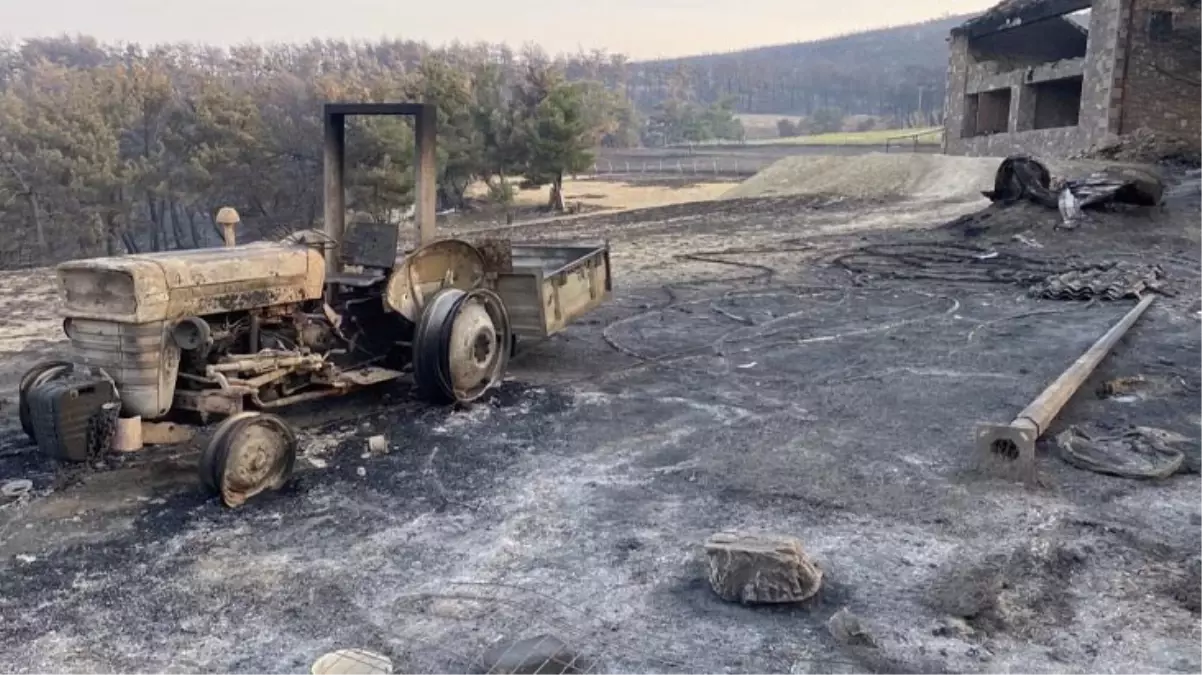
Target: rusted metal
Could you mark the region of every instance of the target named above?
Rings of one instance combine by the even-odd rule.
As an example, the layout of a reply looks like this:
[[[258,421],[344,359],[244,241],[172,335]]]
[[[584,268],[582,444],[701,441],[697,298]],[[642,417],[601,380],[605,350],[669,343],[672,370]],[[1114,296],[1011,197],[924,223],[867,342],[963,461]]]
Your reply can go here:
[[[205,390],[176,390],[174,400],[174,407],[183,410],[188,410],[201,413],[205,415],[220,415],[224,416],[236,414],[243,411],[243,400],[241,394],[236,395],[231,392],[213,389]]]
[[[1017,415],[1013,421],[1006,425],[986,424],[980,425],[976,432],[978,460],[984,467],[1001,469],[1029,481],[1035,479],[1035,443],[1048,428],[1062,408],[1117,343],[1153,302],[1156,296],[1149,294],[1099,339],[1033,401]]]
[[[324,128],[324,222],[325,232],[334,243],[343,243],[346,226],[345,168],[345,121],[347,116],[412,116],[415,120],[415,223],[420,244],[432,243],[436,238],[437,162],[436,144],[437,132],[437,107],[432,104],[406,103],[326,103],[323,110]],[[332,276],[342,272],[342,261],[340,255],[327,256],[327,273]]]
[[[141,428],[142,440],[145,445],[173,445],[188,442],[196,435],[196,427],[168,422],[151,422],[141,421]]]

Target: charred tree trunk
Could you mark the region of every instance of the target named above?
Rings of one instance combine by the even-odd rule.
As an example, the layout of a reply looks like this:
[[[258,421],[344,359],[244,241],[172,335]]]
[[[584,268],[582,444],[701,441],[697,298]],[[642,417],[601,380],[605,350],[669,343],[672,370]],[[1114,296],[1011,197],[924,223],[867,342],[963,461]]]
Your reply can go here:
[[[563,173],[559,172],[554,179],[552,183],[548,208],[553,212],[562,213],[565,209],[563,190]]]
[[[164,249],[161,240],[162,229],[160,223],[160,215],[158,209],[158,201],[151,192],[147,191],[146,195],[147,207],[151,221],[150,232],[150,242],[151,250],[156,252]]]
[[[181,250],[187,248],[184,235],[181,228],[177,212],[177,204],[172,200],[167,203],[167,214],[170,218],[171,230],[177,249]]]

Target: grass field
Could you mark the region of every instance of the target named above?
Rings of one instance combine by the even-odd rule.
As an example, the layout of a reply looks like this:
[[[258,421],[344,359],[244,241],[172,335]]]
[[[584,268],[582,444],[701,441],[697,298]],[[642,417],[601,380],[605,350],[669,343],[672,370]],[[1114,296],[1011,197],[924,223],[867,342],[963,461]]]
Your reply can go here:
[[[919,144],[934,145],[940,144],[942,127],[932,127],[923,129],[884,129],[859,132],[838,132],[796,137],[748,140],[748,144],[832,145],[884,145],[887,140],[894,139],[901,143],[911,142],[909,138],[902,140],[897,137],[919,134]]]

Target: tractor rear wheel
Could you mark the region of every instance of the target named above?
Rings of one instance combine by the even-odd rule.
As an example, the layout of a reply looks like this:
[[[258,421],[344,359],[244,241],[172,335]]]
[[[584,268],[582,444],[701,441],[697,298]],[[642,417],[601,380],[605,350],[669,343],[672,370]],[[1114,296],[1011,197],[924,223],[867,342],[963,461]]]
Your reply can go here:
[[[487,288],[464,291],[457,289],[445,289],[435,294],[426,305],[418,323],[413,346],[414,375],[419,395],[430,402],[442,404],[467,404],[479,398],[488,390],[500,384],[512,351],[512,334],[508,313],[501,298]]]

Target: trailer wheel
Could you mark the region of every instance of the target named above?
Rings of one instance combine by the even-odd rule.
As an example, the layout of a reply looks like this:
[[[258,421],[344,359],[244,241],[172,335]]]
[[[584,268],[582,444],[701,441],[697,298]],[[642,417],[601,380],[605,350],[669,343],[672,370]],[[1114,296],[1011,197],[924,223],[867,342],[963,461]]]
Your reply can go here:
[[[419,320],[413,346],[414,375],[420,397],[434,403],[445,404],[453,403],[464,404],[476,400],[488,390],[501,382],[512,351],[512,335],[508,313],[501,298],[488,289],[476,289],[466,292],[456,289],[445,289],[434,295],[427,304]]]
[[[201,481],[208,491],[220,496],[225,505],[236,508],[261,492],[278,489],[286,483],[294,468],[298,445],[294,432],[289,425],[276,415],[248,411],[230,417],[220,424],[204,450],[198,467]]]
[[[53,379],[72,369],[74,365],[70,362],[59,360],[46,360],[36,364],[25,373],[20,380],[18,392],[18,411],[21,428],[30,439],[36,442],[28,398],[29,393],[33,388]]]

